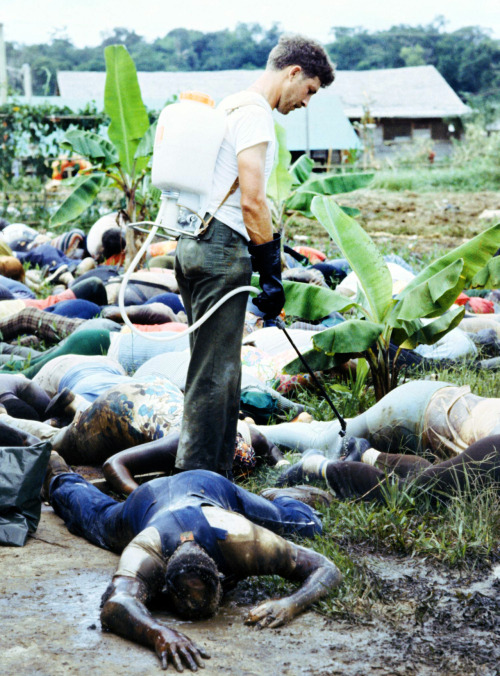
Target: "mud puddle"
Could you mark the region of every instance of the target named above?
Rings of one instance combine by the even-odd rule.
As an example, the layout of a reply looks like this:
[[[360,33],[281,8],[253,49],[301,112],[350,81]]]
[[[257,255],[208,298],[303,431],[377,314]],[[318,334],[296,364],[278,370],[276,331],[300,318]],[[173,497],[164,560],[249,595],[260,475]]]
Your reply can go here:
[[[205,675],[224,674],[253,675],[358,676],[377,674],[477,674],[483,676],[497,676],[500,661],[499,640],[499,610],[500,566],[467,577],[455,572],[420,561],[362,554],[363,560],[373,573],[373,579],[380,589],[380,600],[365,615],[352,619],[327,619],[314,612],[306,613],[281,629],[260,631],[244,626],[243,621],[250,607],[267,595],[253,584],[243,584],[227,596],[217,617],[203,622],[181,622],[163,613],[158,616],[206,648],[213,656],[206,663]],[[99,603],[118,562],[117,556],[93,546],[68,532],[49,507],[45,507],[36,537],[22,549],[0,548],[0,675],[50,676],[99,674],[105,676],[122,673],[135,676],[161,673],[159,663],[151,651],[100,630]]]

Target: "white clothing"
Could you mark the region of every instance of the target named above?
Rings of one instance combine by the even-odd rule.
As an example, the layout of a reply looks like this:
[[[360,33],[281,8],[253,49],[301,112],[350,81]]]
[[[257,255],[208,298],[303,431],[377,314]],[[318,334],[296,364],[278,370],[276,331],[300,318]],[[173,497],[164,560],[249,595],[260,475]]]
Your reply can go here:
[[[1,232],[3,238],[9,245],[19,240],[25,240],[29,242],[33,241],[39,233],[32,228],[22,223],[13,223],[6,226]]]
[[[108,214],[98,219],[91,228],[87,236],[86,244],[89,254],[97,260],[103,252],[102,238],[105,232],[113,228],[121,228],[124,235],[125,235],[126,229],[124,226],[122,217],[117,212]]]
[[[226,131],[218,155],[214,172],[211,196],[206,211],[243,236],[245,240],[250,241],[244,223],[241,208],[241,192],[239,188],[218,208],[227,193],[238,176],[237,156],[241,151],[261,143],[267,143],[265,166],[265,179],[266,185],[272,170],[274,162],[276,141],[271,107],[265,98],[256,92],[243,91],[225,98],[218,106],[227,112]]]
[[[422,357],[430,359],[458,359],[466,357],[475,357],[478,352],[474,343],[467,333],[457,327],[446,334],[439,340],[435,343],[431,345],[421,344],[416,347],[414,351],[421,355]]]

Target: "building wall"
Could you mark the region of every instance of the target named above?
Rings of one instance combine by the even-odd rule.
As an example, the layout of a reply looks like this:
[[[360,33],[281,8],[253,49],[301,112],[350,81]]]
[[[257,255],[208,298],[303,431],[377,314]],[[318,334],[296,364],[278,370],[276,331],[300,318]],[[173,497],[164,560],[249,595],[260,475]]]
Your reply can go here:
[[[439,118],[427,119],[382,118],[374,125],[368,125],[368,128],[358,125],[353,121],[364,143],[367,154],[373,156],[374,162],[378,159],[391,156],[402,151],[404,147],[413,143],[428,141],[429,147],[435,154],[435,161],[450,155],[453,147],[452,138],[460,138],[462,127],[460,121],[454,121],[451,130],[449,122]]]

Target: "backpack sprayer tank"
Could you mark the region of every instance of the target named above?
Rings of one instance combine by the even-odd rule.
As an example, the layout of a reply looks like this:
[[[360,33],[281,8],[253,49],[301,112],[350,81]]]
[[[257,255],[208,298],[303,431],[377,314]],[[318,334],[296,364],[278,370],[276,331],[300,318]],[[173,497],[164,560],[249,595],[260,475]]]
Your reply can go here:
[[[216,160],[225,132],[226,114],[214,108],[214,102],[208,95],[198,92],[185,92],[180,95],[180,101],[165,107],[159,116],[154,146],[152,169],[152,184],[162,191],[159,211],[155,222],[144,221],[127,225],[144,232],[140,226],[152,225],[151,231],[123,277],[119,292],[118,303],[123,320],[133,333],[149,340],[169,342],[194,331],[225,302],[237,293],[246,292],[259,293],[259,289],[251,286],[238,287],[227,293],[202,317],[184,332],[167,336],[141,332],[132,324],[126,313],[124,300],[125,290],[130,278],[160,227],[172,237],[187,236],[197,238],[197,218],[203,219],[210,196]],[[194,217],[188,218],[185,226],[178,222],[180,207],[185,207]]]
[[[193,234],[196,216],[187,219],[187,227],[178,223],[179,207],[184,207],[203,218],[210,194],[215,164],[225,130],[226,114],[214,108],[214,101],[208,95],[198,92],[185,92],[180,95],[180,101],[165,107],[161,113],[158,121],[154,145],[152,168],[152,184],[162,191],[160,207],[156,223],[160,227],[175,236],[182,234]]]

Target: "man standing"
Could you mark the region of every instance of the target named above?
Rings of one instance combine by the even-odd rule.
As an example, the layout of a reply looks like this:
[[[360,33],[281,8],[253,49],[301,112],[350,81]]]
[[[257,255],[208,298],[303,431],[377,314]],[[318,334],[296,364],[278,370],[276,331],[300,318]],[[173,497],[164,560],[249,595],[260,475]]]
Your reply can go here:
[[[305,107],[319,88],[329,86],[334,78],[333,67],[322,45],[301,36],[282,37],[270,54],[265,71],[249,89],[224,99],[220,105],[227,115],[226,129],[215,167],[211,198],[206,211],[213,217],[207,231],[197,239],[180,237],[177,249],[175,269],[177,279],[190,324],[202,316],[227,292],[250,283],[252,268],[259,273],[262,291],[254,302],[268,320],[280,314],[285,300],[281,281],[280,236],[273,233],[270,213],[266,199],[266,185],[274,163],[275,139],[272,109],[287,114],[296,108]],[[239,407],[241,372],[241,343],[248,293],[239,293],[226,302],[191,337],[191,359],[186,382],[184,414],[176,464],[177,469],[209,469],[230,477]]]

